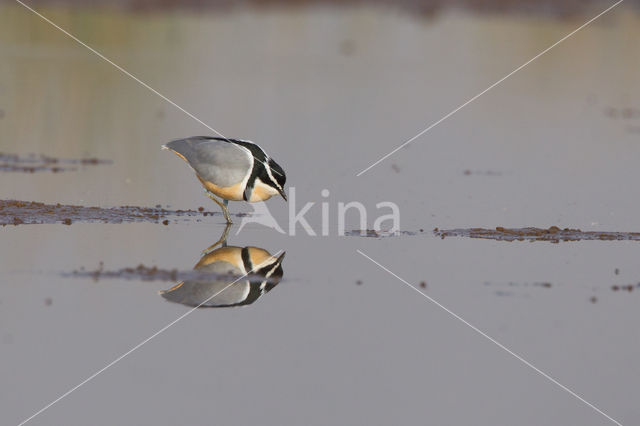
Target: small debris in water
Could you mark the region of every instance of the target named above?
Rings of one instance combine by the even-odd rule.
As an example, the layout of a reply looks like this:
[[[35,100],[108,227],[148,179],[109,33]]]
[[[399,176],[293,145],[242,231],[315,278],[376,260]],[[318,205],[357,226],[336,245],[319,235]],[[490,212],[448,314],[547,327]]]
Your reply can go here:
[[[351,236],[357,236],[374,237],[378,237],[380,236],[378,232],[375,230],[371,230],[368,229],[364,230],[355,230],[347,231],[344,235]]]
[[[476,170],[478,171],[473,171],[469,169],[467,169],[462,173],[466,176],[474,175],[491,176],[501,176],[504,174],[501,172],[489,170],[482,171]]]
[[[425,281],[421,281],[419,285],[420,285],[420,287],[424,289],[425,287],[426,289],[427,285]]]
[[[45,306],[51,306],[53,302],[53,299],[50,297],[46,297],[48,298],[45,298],[44,302]]]
[[[498,286],[519,287],[533,287],[552,288],[553,284],[550,282],[526,282],[520,283],[511,281],[507,283],[498,283],[484,282],[484,285],[489,286]]]
[[[549,289],[556,286],[550,282],[545,281],[523,282],[510,281],[506,282],[488,282],[486,281],[482,283],[488,287],[493,287],[497,288],[493,293],[500,296],[521,297],[528,298],[534,294],[534,288]]]
[[[346,231],[344,235],[346,236],[355,237],[383,238],[389,237],[406,236],[404,235],[413,236],[418,234],[413,231],[399,231],[379,230],[367,229],[363,230],[359,229],[354,230]]]
[[[590,298],[590,302],[594,304],[598,301],[597,297],[593,296]]]
[[[611,286],[611,290],[616,292],[619,291],[623,291],[632,292],[636,289],[640,288],[640,282],[635,284],[619,285],[613,285]]]
[[[362,285],[363,284],[362,280],[357,280],[356,283],[358,285]]]
[[[605,108],[604,112],[608,117],[613,119],[620,118],[627,120],[636,118],[640,118],[640,109],[631,107],[620,107],[618,108],[609,106]]]
[[[619,271],[620,272],[618,268],[615,268],[614,273],[615,275],[619,275]]]
[[[339,49],[340,53],[346,56],[351,56],[356,52],[356,48],[355,43],[353,40],[349,39],[344,39],[340,44]]]

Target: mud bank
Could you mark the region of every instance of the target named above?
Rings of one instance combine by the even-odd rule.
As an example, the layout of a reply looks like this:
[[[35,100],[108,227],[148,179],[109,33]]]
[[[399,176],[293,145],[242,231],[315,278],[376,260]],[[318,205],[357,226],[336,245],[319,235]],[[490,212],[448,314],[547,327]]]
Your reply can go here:
[[[476,228],[441,230],[434,228],[433,234],[442,238],[451,237],[462,237],[488,239],[511,242],[512,241],[545,241],[555,243],[564,241],[601,240],[605,241],[622,240],[627,240],[640,241],[640,232],[614,232],[596,231],[586,232],[579,229],[561,228],[554,226],[545,229],[532,227],[518,228],[511,228],[497,227],[493,229]]]
[[[214,273],[209,271],[193,270],[164,269],[156,266],[148,266],[141,264],[136,267],[128,267],[112,270],[105,270],[102,261],[96,269],[87,269],[83,267],[69,272],[63,272],[59,275],[66,278],[90,278],[96,281],[112,279],[138,281],[158,281],[165,282],[188,281],[206,282],[213,281],[225,281],[229,283],[242,280],[253,280],[258,279],[265,282],[272,282],[267,278],[258,274],[239,275],[231,272],[227,273]]]
[[[54,224],[58,223],[68,225],[81,222],[86,223],[96,222],[116,224],[120,223],[143,222],[161,223],[168,226],[170,222],[177,222],[181,219],[186,220],[193,218],[197,219],[208,216],[221,215],[221,212],[214,212],[206,211],[201,207],[197,210],[171,210],[162,208],[158,206],[154,208],[134,206],[123,206],[107,208],[80,206],[76,205],[48,204],[30,201],[8,200],[0,200],[0,225]],[[231,216],[241,217],[247,214],[239,213]]]
[[[52,157],[40,154],[29,154],[25,156],[14,154],[0,153],[0,171],[9,172],[21,172],[25,173],[46,172],[50,172],[57,173],[78,170],[78,166],[86,166],[112,164],[111,160],[100,159],[96,158],[82,158],[76,159]]]

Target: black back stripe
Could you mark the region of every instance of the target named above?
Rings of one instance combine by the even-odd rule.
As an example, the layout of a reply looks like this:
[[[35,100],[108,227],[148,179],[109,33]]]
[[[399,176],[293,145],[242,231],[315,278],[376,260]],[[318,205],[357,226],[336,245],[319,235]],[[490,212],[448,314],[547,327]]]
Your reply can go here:
[[[255,184],[256,180],[260,175],[261,170],[264,170],[264,166],[260,163],[254,160],[253,168],[250,176],[247,181],[244,191],[243,196],[244,201],[250,201],[251,197]]]
[[[215,140],[227,142],[242,146],[249,149],[254,158],[258,160],[263,163],[267,161],[267,157],[265,152],[257,145],[253,143],[247,141],[235,139],[228,139],[216,137],[212,137],[208,136],[209,137],[203,137],[210,140]]]

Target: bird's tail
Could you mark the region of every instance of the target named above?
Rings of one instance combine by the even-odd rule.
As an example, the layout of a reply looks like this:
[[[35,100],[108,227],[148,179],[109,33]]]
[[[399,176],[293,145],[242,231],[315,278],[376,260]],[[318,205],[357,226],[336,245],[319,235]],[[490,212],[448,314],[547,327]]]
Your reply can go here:
[[[191,138],[185,139],[178,139],[171,141],[164,145],[162,145],[162,149],[166,149],[172,151],[184,160],[188,162],[192,156],[193,152],[193,148]]]

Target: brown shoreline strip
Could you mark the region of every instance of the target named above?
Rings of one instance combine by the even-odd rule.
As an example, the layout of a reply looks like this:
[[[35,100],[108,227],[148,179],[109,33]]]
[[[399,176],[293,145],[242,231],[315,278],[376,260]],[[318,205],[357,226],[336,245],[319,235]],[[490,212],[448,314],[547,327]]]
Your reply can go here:
[[[8,200],[0,200],[0,225],[47,224],[61,223],[67,225],[78,222],[88,223],[92,222],[109,223],[113,224],[120,223],[143,222],[162,223],[169,224],[168,219],[187,218],[195,217],[199,218],[207,216],[220,215],[220,212],[211,212],[196,210],[169,210],[158,207],[154,208],[133,206],[125,206],[106,208],[56,204],[48,204],[30,201]],[[234,216],[243,216],[242,212]]]
[[[476,228],[441,230],[434,228],[433,233],[443,239],[447,237],[461,237],[487,239],[510,242],[513,241],[545,241],[553,243],[558,243],[561,241],[576,241],[589,240],[612,241],[640,241],[640,232],[625,232],[583,231],[579,229],[574,229],[566,228],[562,229],[556,226],[552,226],[546,229],[533,227],[517,228],[511,228],[497,227],[493,229]]]

